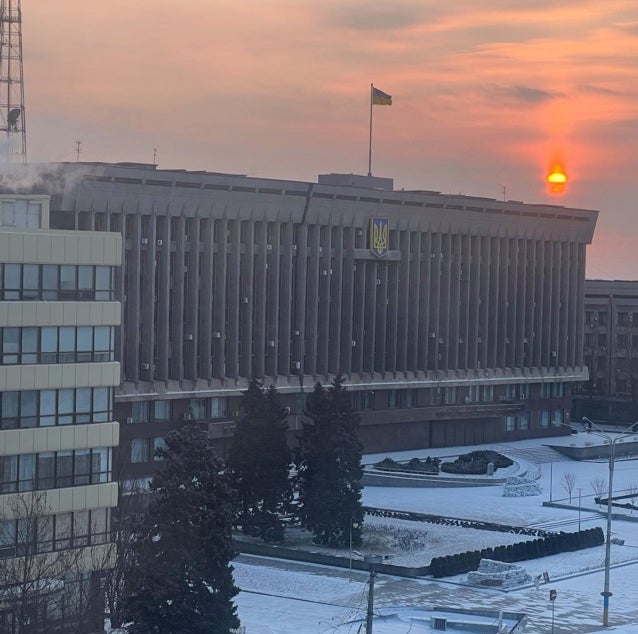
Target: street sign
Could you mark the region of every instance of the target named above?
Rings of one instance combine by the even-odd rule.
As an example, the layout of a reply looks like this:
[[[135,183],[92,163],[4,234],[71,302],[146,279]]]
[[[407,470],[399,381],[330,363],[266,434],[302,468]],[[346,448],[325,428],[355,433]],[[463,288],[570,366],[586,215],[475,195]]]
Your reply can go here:
[[[555,589],[551,589],[549,595],[550,602],[555,600],[557,596],[557,592]]]

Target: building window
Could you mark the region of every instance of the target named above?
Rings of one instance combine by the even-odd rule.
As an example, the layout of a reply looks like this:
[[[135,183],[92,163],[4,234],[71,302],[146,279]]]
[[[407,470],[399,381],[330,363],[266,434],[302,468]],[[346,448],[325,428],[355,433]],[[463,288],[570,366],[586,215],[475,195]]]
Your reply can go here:
[[[227,415],[227,402],[226,398],[222,397],[212,397],[210,400],[211,418],[215,418],[224,417]]]
[[[564,395],[564,384],[562,383],[554,383],[553,386],[553,396],[556,398],[562,398]]]
[[[20,519],[0,520],[0,559],[18,556],[25,554],[27,547],[31,548],[35,547],[35,553],[44,553],[78,547],[107,543],[109,539],[109,509],[96,509],[94,510],[77,511],[73,513],[63,513],[38,517],[36,522]]]
[[[199,398],[195,399],[189,399],[189,407],[195,420],[203,419],[207,418],[207,399],[203,398]]]
[[[45,265],[31,264],[0,264],[0,300],[14,300],[27,301],[31,300],[62,301],[110,301],[115,299],[115,277],[113,267],[84,265],[78,266],[50,264]]]
[[[604,311],[599,311],[598,313],[598,317],[597,321],[599,326],[606,326],[607,324],[607,315],[608,313]]]
[[[150,401],[136,401],[132,403],[132,413],[131,417],[133,423],[145,422],[149,422],[150,405]]]
[[[619,349],[623,350],[628,348],[629,346],[629,336],[626,334],[618,334],[617,337],[617,349]]]
[[[507,386],[506,384],[506,400],[508,401],[512,401],[517,400],[518,395],[516,390],[517,386],[512,384],[508,384]]]
[[[167,445],[163,437],[154,437],[153,440],[153,461],[161,461],[165,459],[162,455],[158,455],[157,451],[164,451],[167,449]]]
[[[95,448],[88,450],[72,450],[53,452],[43,452],[36,454],[22,454],[18,456],[0,456],[0,493],[10,493],[68,487],[109,482],[111,478],[111,448]]]
[[[388,408],[391,409],[400,408],[400,399],[397,390],[388,390],[387,397],[388,395]]]
[[[515,425],[516,421],[514,416],[506,416],[505,419],[505,431],[514,431],[515,429]]]
[[[403,404],[405,408],[411,408],[415,407],[416,400],[415,395],[416,391],[412,389],[408,389],[403,391],[404,400]]]
[[[154,420],[163,421],[170,420],[171,416],[171,400],[157,400],[153,402],[153,404]]]
[[[41,203],[37,202],[31,202],[27,200],[17,200],[13,201],[2,201],[2,225],[9,227],[32,228],[41,228]]]
[[[519,399],[522,400],[527,400],[529,397],[529,384],[522,384],[518,386],[519,395]]]
[[[551,423],[550,418],[550,411],[548,410],[542,410],[541,413],[540,424],[541,428],[549,428]]]
[[[552,384],[548,383],[542,383],[541,386],[541,398],[546,399],[551,398],[552,388]]]
[[[492,402],[494,399],[494,387],[491,385],[484,385],[486,386],[482,386],[482,398],[483,402]]]
[[[618,312],[617,315],[617,325],[621,327],[625,327],[629,325],[629,313],[627,312]]]
[[[468,401],[471,403],[475,403],[479,401],[479,386],[477,385],[472,385],[469,387],[468,394]]]
[[[114,361],[114,328],[105,326],[94,327],[46,327],[0,328],[0,365],[50,363],[54,364],[61,363],[99,362]]]
[[[519,430],[528,430],[529,428],[529,417],[528,413],[521,413],[518,418],[518,426]]]
[[[112,412],[111,408],[112,394],[111,388],[67,388],[69,389],[7,392],[0,393],[0,430],[91,423],[106,422],[112,419]]]
[[[457,400],[457,391],[456,387],[448,387],[444,389],[444,397],[446,405],[451,405],[456,404]]]
[[[360,406],[362,410],[374,410],[374,399],[375,395],[374,391],[364,391],[360,393]]]
[[[554,410],[553,418],[553,422],[560,424],[564,423],[563,422],[563,410],[561,409],[556,409],[558,410]]]
[[[607,345],[607,337],[606,333],[602,333],[598,335],[598,346],[604,349]]]
[[[144,463],[149,461],[149,442],[148,438],[141,438],[137,439],[133,439],[131,442],[131,463]]]

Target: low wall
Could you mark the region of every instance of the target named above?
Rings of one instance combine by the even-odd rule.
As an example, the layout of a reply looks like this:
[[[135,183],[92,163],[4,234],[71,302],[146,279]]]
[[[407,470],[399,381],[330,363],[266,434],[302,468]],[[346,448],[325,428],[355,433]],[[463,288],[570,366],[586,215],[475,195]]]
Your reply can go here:
[[[577,461],[603,458],[608,459],[610,455],[610,448],[609,444],[594,443],[590,445],[544,445],[572,459]],[[619,441],[615,443],[615,458],[638,455],[638,440],[627,440],[625,441]]]

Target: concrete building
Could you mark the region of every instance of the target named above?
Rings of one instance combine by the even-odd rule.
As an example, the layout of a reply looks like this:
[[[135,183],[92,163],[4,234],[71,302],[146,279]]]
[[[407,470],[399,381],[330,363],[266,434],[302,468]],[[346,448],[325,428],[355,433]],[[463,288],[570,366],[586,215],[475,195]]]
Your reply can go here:
[[[153,452],[170,428],[193,417],[207,426],[223,455],[230,443],[242,393],[250,377],[257,376],[276,386],[289,403],[292,434],[298,429],[304,391],[342,371],[362,417],[361,433],[366,452],[491,442],[562,433],[551,421],[568,421],[573,384],[585,379],[582,315],[586,245],[591,241],[598,212],[422,191],[393,191],[392,180],[329,174],[312,183],[266,179],[227,174],[156,169],[152,164],[72,164],[50,166],[61,189],[52,198],[52,224],[58,228],[120,232],[123,239],[123,266],[118,276],[118,291],[123,303],[123,325],[117,329],[116,349],[122,356],[122,383],[116,395],[116,413],[123,422],[121,449],[129,481],[148,476],[154,469]]]
[[[0,455],[0,632],[18,632],[15,614],[17,596],[26,596],[31,623],[73,619],[73,611],[94,596],[96,569],[109,563],[110,509],[117,504],[117,484],[112,481],[112,449],[119,443],[119,426],[113,412],[113,391],[120,382],[119,363],[115,361],[115,329],[121,325],[121,306],[115,298],[115,272],[120,263],[122,249],[120,234],[49,230],[49,195],[0,195]],[[23,589],[12,583],[21,580]],[[37,584],[26,583],[36,577]]]
[[[580,418],[584,416],[597,420],[630,424],[638,420],[638,282],[618,280],[586,280],[585,285],[584,314],[584,361],[589,371],[589,380],[579,385],[574,402],[574,416]]]

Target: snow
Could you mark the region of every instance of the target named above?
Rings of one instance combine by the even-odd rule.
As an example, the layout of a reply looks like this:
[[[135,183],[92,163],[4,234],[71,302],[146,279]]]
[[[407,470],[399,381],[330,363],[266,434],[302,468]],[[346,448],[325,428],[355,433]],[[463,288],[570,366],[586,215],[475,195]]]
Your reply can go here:
[[[635,591],[638,557],[638,520],[638,512],[614,508],[614,514],[625,518],[612,520],[612,536],[624,539],[624,545],[611,545],[610,604],[608,629],[602,627],[602,603],[604,546],[519,563],[534,577],[546,571],[551,582],[536,589],[533,584],[511,591],[467,586],[463,576],[438,580],[429,578],[408,579],[379,574],[375,583],[375,634],[430,631],[419,615],[424,607],[467,608],[525,612],[528,616],[527,634],[551,632],[552,606],[548,598],[550,587],[559,593],[554,605],[555,631],[561,634],[607,632],[618,634],[638,634],[638,604]],[[543,442],[554,445],[593,441],[591,436],[583,434],[542,441],[535,440],[489,446],[514,458],[522,471],[539,469],[543,494],[529,497],[503,497],[503,486],[447,488],[365,487],[362,500],[366,506],[411,511],[559,531],[578,531],[578,495],[581,499],[580,523],[583,529],[598,526],[606,530],[606,507],[600,508],[594,502],[593,480],[609,478],[608,461],[578,462],[560,458],[551,464],[542,462]],[[241,591],[235,603],[247,634],[356,633],[362,626],[367,604],[367,572],[241,555],[234,561],[235,581]],[[390,562],[410,566],[426,565],[433,556],[525,540],[526,536],[365,516],[363,553],[390,554]],[[614,475],[614,493],[635,491],[638,480],[638,459],[616,459]],[[396,460],[462,454],[469,448],[447,448],[365,456],[364,462],[370,465],[388,455]],[[564,473],[575,475],[571,509],[542,506],[551,498],[554,503],[569,505],[568,494],[562,485]],[[398,546],[396,534],[403,529],[411,532],[404,550]],[[291,543],[304,539],[291,534]],[[540,454],[535,463],[534,451]]]

